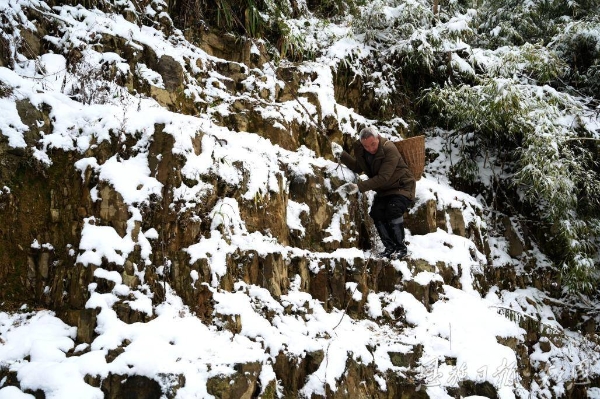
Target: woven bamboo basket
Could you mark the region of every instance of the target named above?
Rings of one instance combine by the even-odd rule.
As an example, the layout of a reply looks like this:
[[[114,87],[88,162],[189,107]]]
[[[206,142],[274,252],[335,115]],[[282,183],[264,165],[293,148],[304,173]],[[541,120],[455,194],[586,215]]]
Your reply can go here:
[[[425,164],[425,136],[421,135],[394,142],[404,160],[413,174],[416,180],[419,180],[422,176]]]

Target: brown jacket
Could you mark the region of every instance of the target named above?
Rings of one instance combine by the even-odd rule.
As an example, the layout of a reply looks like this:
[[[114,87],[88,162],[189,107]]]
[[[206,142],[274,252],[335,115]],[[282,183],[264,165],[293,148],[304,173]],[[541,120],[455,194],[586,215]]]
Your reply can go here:
[[[401,156],[395,144],[383,137],[379,137],[379,145],[372,164],[372,170],[370,174],[364,155],[366,151],[358,139],[353,148],[353,157],[344,151],[340,159],[343,164],[356,173],[366,173],[369,179],[357,183],[360,192],[374,190],[378,195],[383,196],[398,194],[402,195],[414,202],[415,196],[416,181],[412,173]]]

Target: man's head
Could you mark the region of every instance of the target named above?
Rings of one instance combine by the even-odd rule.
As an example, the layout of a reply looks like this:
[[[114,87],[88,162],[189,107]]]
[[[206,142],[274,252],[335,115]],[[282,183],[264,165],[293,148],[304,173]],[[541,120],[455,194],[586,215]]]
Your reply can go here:
[[[377,131],[374,127],[368,127],[361,130],[359,134],[359,138],[361,143],[366,151],[372,154],[374,154],[377,152],[379,144],[379,135]]]

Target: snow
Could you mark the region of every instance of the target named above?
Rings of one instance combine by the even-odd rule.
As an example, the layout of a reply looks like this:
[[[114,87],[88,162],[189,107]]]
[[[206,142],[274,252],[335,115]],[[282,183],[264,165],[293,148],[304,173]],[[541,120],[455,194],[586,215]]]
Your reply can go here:
[[[322,240],[325,242],[329,242],[336,241],[341,242],[343,238],[342,236],[341,225],[344,221],[347,214],[349,217],[349,209],[346,203],[338,208],[332,218],[330,226],[323,231],[330,234]]]
[[[23,148],[27,146],[23,137],[23,133],[29,130],[29,127],[23,124],[17,111],[16,102],[10,99],[2,98],[0,101],[0,112],[3,116],[0,122],[0,129],[3,135],[7,137],[9,146],[16,148]]]
[[[300,230],[300,236],[303,237],[305,233],[305,228],[302,224],[300,217],[302,213],[310,214],[310,209],[308,205],[304,203],[299,203],[292,200],[288,200],[287,211],[287,219],[286,219],[288,227],[293,230]]]
[[[242,329],[238,335],[212,330],[191,314],[171,290],[166,302],[156,307],[156,318],[150,322],[127,325],[119,320],[110,305],[117,299],[111,294],[92,293],[88,306],[102,308],[98,318],[97,337],[86,354],[65,359],[65,353],[74,347],[75,328],[66,326],[50,312],[29,313],[23,316],[0,313],[4,343],[0,348],[0,357],[5,362],[31,356],[28,364],[12,363],[25,387],[53,392],[54,397],[98,397],[99,391],[79,382],[84,374],[105,375],[109,372],[152,376],[170,372],[183,373],[188,381],[195,381],[180,390],[179,395],[185,397],[193,392],[205,392],[202,384],[218,373],[233,374],[232,364],[256,361],[265,364],[283,348],[297,356],[323,349],[328,359],[308,380],[302,392],[324,393],[324,382],[334,389],[345,368],[346,357],[351,357],[367,364],[375,362],[382,373],[395,367],[386,358],[385,351],[406,351],[407,345],[422,344],[426,361],[444,356],[454,358],[469,378],[484,378],[499,387],[497,370],[507,370],[515,360],[513,351],[497,342],[496,336],[521,338],[524,331],[489,307],[497,302],[497,298],[484,299],[475,294],[445,286],[445,299],[435,304],[430,312],[410,294],[399,291],[389,294],[369,293],[368,298],[369,317],[382,317],[382,302],[388,315],[400,306],[407,312],[406,321],[413,326],[398,335],[367,320],[360,321],[345,317],[341,311],[326,312],[320,303],[307,294],[293,288],[277,302],[265,288],[238,283],[233,292],[213,290],[216,314],[240,317]],[[293,314],[284,314],[283,304],[287,302],[310,307],[312,311],[305,320]],[[118,346],[125,340],[131,341],[122,354],[109,365],[104,360],[104,351]],[[97,275],[120,284],[120,274],[96,269]],[[355,283],[347,283],[347,288],[357,302],[363,297]],[[50,386],[41,377],[47,373],[48,361],[56,377]],[[421,283],[440,277],[434,274],[420,273],[414,280]],[[270,323],[259,311],[266,306],[276,315]],[[267,367],[261,373],[263,379],[273,378],[272,370]],[[440,366],[439,376],[449,376],[451,371],[447,366]],[[425,363],[421,372],[427,376],[433,363]],[[373,355],[365,349],[368,344],[380,348]],[[455,258],[462,259],[458,245]],[[509,392],[500,397],[513,397]],[[442,233],[445,239],[452,236]]]
[[[107,160],[103,165],[98,167],[99,171],[99,178],[103,181],[109,182],[122,197],[126,204],[140,203],[146,201],[151,194],[161,195],[162,184],[154,178],[150,177],[150,170],[148,166],[147,154],[139,154],[126,160],[119,160],[118,156],[114,156]],[[122,172],[127,169],[127,174]]]
[[[31,399],[36,398],[32,395],[23,393],[20,389],[12,386],[8,386],[0,389],[0,398],[3,399]]]
[[[363,346],[376,344],[382,350],[395,351],[400,344],[423,344],[425,362],[421,373],[434,379],[451,378],[453,371],[451,367],[431,362],[441,356],[456,358],[460,372],[472,379],[486,380],[499,387],[502,398],[515,397],[501,388],[516,359],[513,351],[497,342],[497,336],[522,338],[524,331],[490,307],[498,302],[496,297],[482,298],[473,292],[466,292],[445,285],[445,300],[435,303],[430,313],[409,293],[397,291],[380,297],[374,293],[368,295],[369,316],[373,318],[382,317],[381,302],[387,303],[384,309],[389,313],[399,306],[406,310],[406,321],[413,326],[393,338],[388,331],[366,321],[354,321],[338,311],[328,313],[308,294],[293,290],[281,297],[282,303],[308,304],[312,311],[306,322],[294,315],[284,315],[282,306],[263,288],[238,283],[234,292],[214,291],[216,313],[223,315],[239,315],[242,327],[241,334],[213,331],[188,312],[179,299],[173,296],[156,309],[157,318],[147,323],[123,324],[109,308],[113,297],[94,294],[87,306],[102,308],[98,321],[98,337],[94,340],[90,352],[66,361],[65,352],[73,348],[75,328],[64,325],[50,312],[31,313],[23,316],[0,313],[4,344],[0,348],[0,358],[9,363],[30,356],[28,364],[12,363],[13,370],[18,371],[23,388],[47,390],[57,397],[101,397],[98,391],[82,383],[77,383],[86,373],[104,375],[108,372],[145,375],[151,377],[163,372],[181,372],[192,382],[179,392],[182,397],[193,392],[204,392],[201,383],[216,373],[233,373],[232,364],[255,361],[263,363],[285,346],[288,351],[300,355],[320,349],[325,350],[328,360],[308,380],[303,392],[324,393],[324,382],[333,387],[344,371],[345,360],[349,355],[369,364],[375,359]],[[131,341],[125,352],[109,365],[104,362],[104,350],[116,347],[126,339]],[[271,323],[262,317],[259,312],[265,305],[277,314]],[[346,283],[356,301],[362,298],[355,284]],[[377,364],[382,372],[394,366],[378,359]],[[50,386],[44,382],[50,367],[55,378]],[[274,378],[269,368],[263,368],[261,379]],[[102,272],[107,277],[119,284],[118,274]],[[326,332],[333,337],[328,339],[321,337]],[[422,282],[422,272],[414,280]],[[430,376],[434,365],[439,368]],[[516,292],[514,298],[524,297]]]
[[[212,377],[234,375],[237,364],[256,362],[261,365],[260,378],[262,388],[273,382],[281,392],[272,364],[280,351],[301,358],[321,350],[325,358],[300,389],[308,397],[336,390],[350,359],[376,368],[375,380],[382,391],[387,391],[385,373],[404,375],[408,368],[392,365],[389,352],[405,353],[422,344],[423,356],[416,370],[427,383],[427,393],[433,398],[449,398],[443,387],[454,387],[462,380],[487,381],[497,388],[500,399],[513,399],[522,387],[514,377],[518,355],[502,339],[524,342],[526,331],[498,311],[508,307],[563,333],[575,344],[563,349],[553,344],[549,353],[536,346],[530,357],[534,364],[545,362],[565,373],[573,373],[576,365],[589,361],[599,374],[598,357],[579,343],[587,342],[580,334],[560,328],[546,294],[533,288],[509,292],[493,287],[483,295],[476,289],[475,278],[489,262],[471,239],[456,235],[456,225],[419,236],[407,232],[409,259],[450,268],[459,277],[461,290],[445,284],[438,267],[433,271],[417,271],[409,261],[392,261],[391,266],[402,275],[402,282],[441,286],[440,299],[429,307],[407,291],[362,292],[358,282],[345,282],[346,294],[356,304],[364,300],[365,319],[352,319],[344,309],[330,309],[301,288],[301,275],[290,275],[290,290],[276,297],[266,289],[235,280],[232,292],[220,288],[221,279],[227,274],[229,257],[237,251],[254,251],[261,257],[279,253],[286,262],[294,255],[306,259],[312,274],[344,260],[352,266],[356,259],[366,260],[370,254],[357,248],[340,248],[328,253],[316,253],[284,245],[268,232],[249,231],[236,198],[221,196],[205,214],[197,214],[193,220],[208,222],[211,231],[184,249],[191,265],[204,260],[211,274],[209,289],[214,302],[215,324],[203,323],[164,280],[165,300],[156,306],[140,271],[140,286],[127,286],[122,267],[137,248],[144,265],[160,269],[169,265],[154,265],[151,241],[164,239],[155,227],[134,235],[134,226],[145,218],[138,207],[162,198],[164,187],[151,167],[147,151],[157,124],[174,139],[173,154],[183,156],[182,176],[198,184],[173,188],[174,201],[181,205],[180,212],[192,211],[213,193],[213,179],[240,190],[240,199],[259,205],[290,189],[285,170],[301,181],[321,170],[343,181],[354,181],[352,173],[301,145],[296,151],[286,150],[253,132],[236,132],[216,124],[211,114],[194,116],[172,113],[153,100],[122,92],[119,96],[88,104],[73,98],[73,86],[78,77],[67,71],[65,56],[46,53],[38,59],[19,62],[14,71],[0,66],[0,83],[14,91],[11,97],[0,98],[0,129],[11,148],[26,148],[27,129],[17,112],[16,101],[28,99],[34,106],[49,105],[53,131],[43,131],[33,154],[46,165],[52,165],[52,150],[60,149],[80,155],[74,165],[83,182],[88,171],[99,180],[91,190],[93,201],[102,201],[107,186],[122,200],[128,215],[124,235],[95,216],[84,218],[80,241],[73,250],[78,264],[92,269],[95,277],[113,283],[110,292],[100,292],[96,283],[90,284],[86,308],[99,310],[93,342],[76,345],[77,328],[66,325],[52,311],[23,309],[14,313],[0,312],[0,365],[15,373],[22,389],[0,383],[0,398],[33,398],[23,391],[43,390],[47,398],[103,398],[103,391],[86,383],[85,376],[141,375],[158,381],[165,391],[170,387],[159,375],[183,375],[187,383],[177,391],[177,398],[208,397],[207,382]],[[94,35],[104,33],[123,38],[137,49],[151,47],[159,58],[166,54],[198,74],[197,60],[215,59],[182,39],[177,47],[157,29],[130,23],[121,16],[65,5],[49,10],[42,1],[0,2],[0,7],[13,21],[30,25],[20,7],[35,3],[64,21],[63,31],[46,39],[60,48],[68,43],[85,47]],[[313,37],[331,43],[316,61],[302,63],[300,71],[315,78],[301,86],[300,94],[312,93],[319,99],[321,117],[334,116],[343,135],[357,135],[350,120],[364,124],[369,120],[335,101],[332,68],[349,57],[358,63],[375,49],[346,26],[330,26]],[[460,210],[466,226],[485,227],[482,200],[451,188],[447,168],[456,152],[445,153],[445,136],[430,135],[426,147],[439,154],[418,184],[415,209],[433,200],[437,211]],[[452,53],[452,68],[466,74],[474,74],[472,63],[493,70],[510,49],[500,48],[492,54],[473,50],[469,61]],[[288,199],[285,210],[287,227],[303,238],[314,216],[308,205]],[[287,123],[313,123],[303,108],[293,101],[261,108],[262,115],[272,115]],[[342,224],[351,218],[347,204],[335,208],[330,223],[323,228],[325,244],[343,241]],[[104,142],[119,143],[138,137],[136,146],[102,161],[85,153]],[[503,237],[489,237],[493,267],[515,264]],[[117,53],[82,52],[89,64],[114,64],[122,74],[133,73]],[[112,306],[121,300],[150,320],[128,324],[120,320]],[[267,89],[273,96],[279,83],[267,66],[262,80],[249,78],[243,83],[249,88]],[[189,92],[226,102],[232,96],[210,84],[205,87],[188,87]],[[162,77],[147,65],[137,64],[136,73],[153,87],[164,88]],[[469,31],[468,15],[441,25],[434,33]],[[403,8],[385,8],[385,18],[400,18]],[[107,352],[121,347],[125,349],[111,363],[106,362]],[[31,248],[53,250],[52,244],[33,241]],[[311,114],[317,108],[303,97],[300,101]],[[201,278],[197,270],[188,271],[193,285]],[[447,45],[450,49],[467,48],[457,40]],[[589,398],[600,398],[599,388],[589,389]],[[197,153],[192,142],[200,137],[202,151]],[[241,328],[235,334],[227,328],[238,321]],[[425,33],[416,31],[409,39],[421,40]],[[552,89],[546,86],[539,95],[552,95]],[[566,117],[558,120],[564,126],[574,122]],[[103,268],[105,264],[117,265],[116,271]],[[455,365],[446,364],[445,359],[455,359]],[[218,82],[214,74],[207,81]]]
[[[85,223],[82,232],[82,237],[79,245],[79,249],[85,251],[77,256],[77,262],[85,264],[101,265],[104,258],[109,262],[119,265],[123,265],[128,255],[134,248],[134,244],[129,236],[121,237],[112,226],[95,226],[95,220],[92,216],[91,218],[84,219]]]

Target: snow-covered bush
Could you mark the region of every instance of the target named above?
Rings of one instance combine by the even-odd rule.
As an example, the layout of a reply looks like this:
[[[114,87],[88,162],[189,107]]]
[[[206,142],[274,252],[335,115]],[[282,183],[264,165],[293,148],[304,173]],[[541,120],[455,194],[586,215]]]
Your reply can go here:
[[[534,0],[525,2],[518,0],[505,0],[501,1],[484,1],[479,10],[479,32],[488,34],[479,37],[481,43],[491,47],[497,47],[505,45],[522,45],[526,43],[542,43],[547,44],[554,35],[559,32],[565,22],[574,19],[582,19],[586,17],[596,15],[600,2],[596,0],[573,1],[549,0]]]
[[[563,60],[556,52],[549,49],[538,44],[530,44],[528,43],[522,46],[504,46],[495,50],[481,49],[474,49],[469,60],[477,71],[491,77],[514,78],[518,78],[526,82],[530,82],[535,81],[544,84],[557,81],[557,79],[564,78],[568,71],[567,65]]]
[[[556,91],[550,87],[524,84],[516,79],[486,78],[477,86],[450,86],[434,89],[427,93],[426,98],[443,123],[463,138],[464,144],[461,148],[462,159],[454,167],[455,178],[478,180],[482,174],[474,165],[475,160],[482,160],[483,167],[491,167],[489,160],[493,159],[500,170],[494,176],[505,189],[514,189],[518,194],[519,202],[534,209],[533,214],[548,226],[547,238],[552,244],[555,260],[563,266],[565,281],[569,288],[578,291],[589,291],[599,275],[594,264],[597,260],[597,247],[595,243],[600,233],[598,226],[600,218],[600,170],[593,147],[586,144],[588,138],[594,137],[593,125],[586,118],[586,105],[581,99]],[[495,182],[481,181],[488,186]]]
[[[534,17],[531,16],[532,10],[532,3],[528,2],[524,4],[521,1],[515,0],[500,2],[485,2],[480,9],[479,19],[481,20],[479,27],[480,31],[488,33],[478,38],[480,47],[489,47],[494,48],[509,45],[520,45],[527,41],[529,38],[541,36],[540,29],[537,25]]]
[[[473,15],[469,13],[450,15],[434,13],[430,3],[422,1],[397,1],[382,0],[371,2],[364,7],[361,14],[353,23],[355,34],[363,35],[366,44],[377,49],[377,58],[380,63],[394,65],[399,72],[428,73],[435,73],[439,67],[446,65],[448,53],[469,49],[464,40],[473,33],[469,25]]]
[[[570,80],[574,86],[581,89],[587,94],[598,97],[600,90],[600,18],[596,17],[588,20],[578,21],[567,24],[563,30],[554,37],[549,47],[555,49],[556,53],[568,64],[571,70],[571,75]]]

